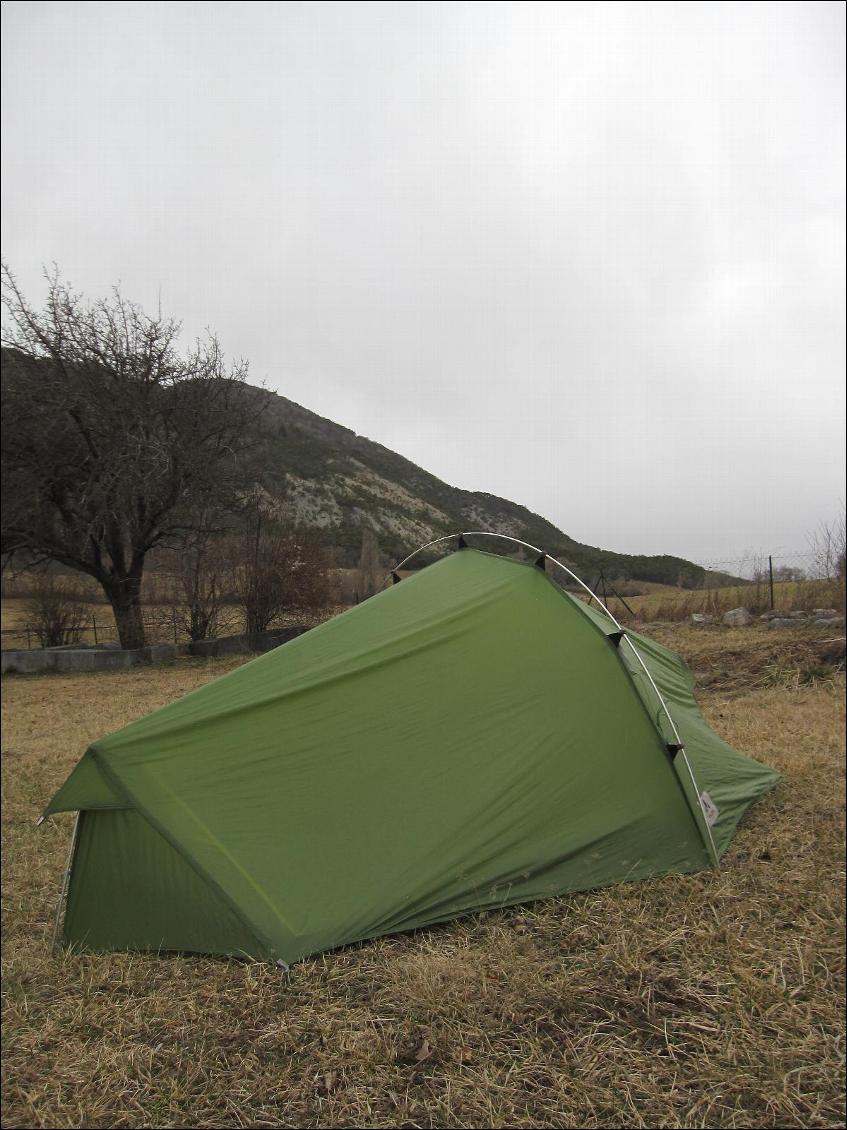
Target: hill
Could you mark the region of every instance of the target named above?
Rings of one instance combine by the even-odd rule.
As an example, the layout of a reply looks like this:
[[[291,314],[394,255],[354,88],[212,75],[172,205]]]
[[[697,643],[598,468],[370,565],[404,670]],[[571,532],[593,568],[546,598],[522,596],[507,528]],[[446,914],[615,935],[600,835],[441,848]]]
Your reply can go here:
[[[603,570],[609,580],[621,578],[693,588],[719,583],[718,576],[682,558],[668,555],[628,555],[580,543],[542,517],[516,502],[484,492],[468,491],[449,485],[401,455],[274,392],[246,384],[246,394],[261,399],[251,470],[270,492],[284,499],[295,519],[323,530],[339,551],[342,564],[354,565],[358,559],[363,529],[370,527],[376,532],[383,555],[396,561],[435,538],[462,530],[478,529],[510,535],[540,547],[569,564],[590,582]],[[29,380],[37,380],[45,361],[28,364]],[[3,370],[17,357],[16,350],[2,349]]]
[[[494,495],[455,488],[402,456],[273,392],[256,390],[267,399],[262,419],[262,466],[270,481],[288,500],[299,520],[325,529],[351,565],[357,555],[363,529],[367,524],[376,530],[383,552],[397,560],[433,538],[460,530],[481,529],[506,534],[532,543],[572,565],[589,579],[602,568],[608,576],[699,588],[710,575],[704,568],[679,557],[664,555],[627,555],[579,543],[543,517],[515,502]]]

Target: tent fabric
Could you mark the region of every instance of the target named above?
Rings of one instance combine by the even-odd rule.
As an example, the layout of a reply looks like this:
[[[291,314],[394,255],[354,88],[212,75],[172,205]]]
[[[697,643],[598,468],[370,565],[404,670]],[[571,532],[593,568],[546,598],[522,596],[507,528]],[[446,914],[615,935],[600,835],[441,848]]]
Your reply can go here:
[[[711,831],[720,857],[727,851],[736,828],[744,813],[753,801],[770,790],[779,779],[779,773],[746,756],[740,755],[711,729],[698,708],[694,695],[695,680],[693,674],[678,656],[657,642],[636,632],[629,632],[669,708],[670,713],[684,742],[685,752],[700,790],[707,793],[721,814]]]
[[[560,589],[536,566],[465,548],[420,571],[349,611],[92,745],[46,810],[84,812],[70,880],[64,940],[93,949],[128,948],[230,953],[290,963],[314,952],[488,908],[655,875],[706,869],[723,852],[747,806],[779,779],[774,771],[732,750],[709,729],[694,703],[691,675],[674,654],[629,632],[670,707],[698,786],[668,752],[667,726],[654,691],[612,621]],[[708,791],[707,822],[699,793]]]
[[[140,813],[127,809],[120,811],[84,811],[81,816],[74,868],[83,880],[70,884],[66,914],[65,934],[94,950],[128,949],[190,951],[202,951],[250,956],[257,952],[257,942],[250,928]]]

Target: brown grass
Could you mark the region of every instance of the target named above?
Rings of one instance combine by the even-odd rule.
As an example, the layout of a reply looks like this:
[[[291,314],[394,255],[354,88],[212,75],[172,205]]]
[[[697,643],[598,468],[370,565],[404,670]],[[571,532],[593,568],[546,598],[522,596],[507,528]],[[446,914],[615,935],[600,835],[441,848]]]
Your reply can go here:
[[[752,690],[776,686],[797,687],[823,679],[831,679],[835,672],[844,670],[845,637],[843,628],[829,629],[769,629],[763,624],[754,624],[749,627],[732,629],[718,625],[694,626],[655,622],[644,627],[645,633],[674,650],[686,661],[695,676],[699,693],[718,692],[722,694],[746,694]]]
[[[386,938],[304,961],[286,975],[266,966],[206,958],[120,954],[49,956],[47,942],[70,832],[70,817],[55,818],[36,830],[32,821],[88,741],[227,670],[239,661],[200,661],[93,676],[5,679],[4,1126],[181,1127],[600,1127],[831,1127],[844,1125],[843,675],[762,683],[760,662],[767,647],[787,672],[797,634],[753,632],[714,634],[682,633],[676,641],[696,668],[723,665],[737,674],[729,687],[713,681],[702,702],[711,722],[730,742],[782,770],[786,780],[748,815],[720,872],[629,884],[474,917],[412,934]]]
[[[726,611],[743,605],[755,614],[760,614],[770,609],[770,593],[767,581],[761,581],[721,588],[692,590],[663,587],[643,595],[624,596],[631,612],[613,594],[609,598],[609,607],[618,618],[640,621],[683,621],[694,613],[705,614],[720,619]],[[776,609],[786,612],[798,610],[809,611],[815,608],[834,608],[843,614],[845,598],[844,578],[774,583],[774,604]]]

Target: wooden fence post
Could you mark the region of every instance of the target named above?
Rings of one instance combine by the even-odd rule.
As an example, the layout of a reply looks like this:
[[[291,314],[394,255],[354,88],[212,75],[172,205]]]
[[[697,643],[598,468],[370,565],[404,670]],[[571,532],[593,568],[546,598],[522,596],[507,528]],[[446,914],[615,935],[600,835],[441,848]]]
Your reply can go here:
[[[774,596],[773,558],[770,554],[768,558],[769,564],[769,579],[770,601],[770,608],[774,609],[775,605]]]

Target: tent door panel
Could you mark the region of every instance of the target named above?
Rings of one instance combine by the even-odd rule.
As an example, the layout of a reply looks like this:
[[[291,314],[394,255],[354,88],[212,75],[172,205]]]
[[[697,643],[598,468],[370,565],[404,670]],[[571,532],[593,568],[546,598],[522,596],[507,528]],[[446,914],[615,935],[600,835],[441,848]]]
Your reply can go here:
[[[81,812],[77,846],[70,881],[64,928],[64,941],[88,950],[103,951],[121,949],[202,952],[264,956],[256,939],[227,904],[142,815],[133,810]]]

